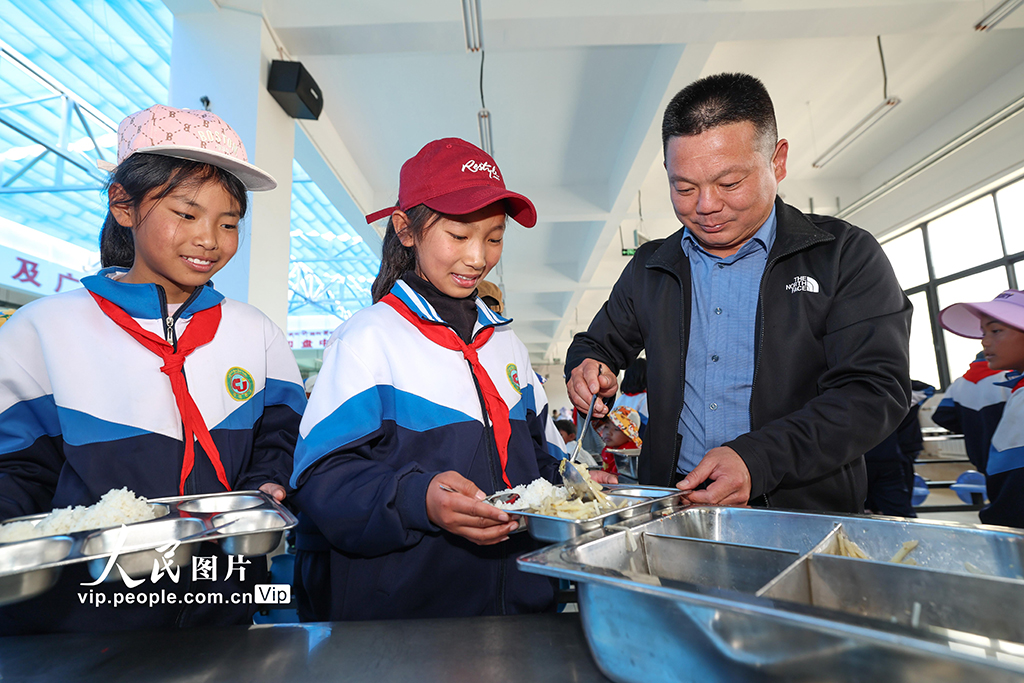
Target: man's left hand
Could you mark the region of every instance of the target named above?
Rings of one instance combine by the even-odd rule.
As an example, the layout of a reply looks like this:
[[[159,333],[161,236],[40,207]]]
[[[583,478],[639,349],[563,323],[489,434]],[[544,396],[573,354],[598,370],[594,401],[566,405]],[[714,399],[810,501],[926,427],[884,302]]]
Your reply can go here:
[[[676,485],[684,494],[684,498],[691,504],[714,505],[747,505],[751,490],[751,481],[749,471],[741,457],[731,448],[723,446],[709,450],[695,469]],[[705,481],[711,482],[705,490],[693,490]]]

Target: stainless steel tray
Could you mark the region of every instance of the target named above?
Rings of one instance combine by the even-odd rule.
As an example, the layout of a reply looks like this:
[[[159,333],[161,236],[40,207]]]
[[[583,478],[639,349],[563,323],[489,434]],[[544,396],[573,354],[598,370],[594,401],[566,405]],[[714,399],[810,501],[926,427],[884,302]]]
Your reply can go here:
[[[680,510],[660,510],[521,557],[518,564],[525,571],[576,580],[584,627],[594,659],[605,674],[617,681],[908,681],[1020,681],[1024,675],[1024,532],[1006,528],[877,517],[841,516],[745,508],[692,507]],[[831,556],[839,531],[858,544],[873,560]],[[910,539],[920,543],[910,555],[917,566],[886,562]]]
[[[626,504],[625,506],[588,519],[580,520],[562,518],[529,511],[506,511],[520,517],[519,523],[521,531],[525,527],[532,537],[542,542],[555,543],[571,539],[603,527],[616,525],[624,520],[681,504],[680,491],[670,488],[630,485],[602,485],[611,500]],[[496,494],[489,497],[486,501],[502,500],[502,496]]]
[[[626,449],[610,448],[607,451],[613,455],[620,480],[636,482],[638,479],[638,462],[641,449],[637,448]]]
[[[173,566],[184,566],[190,562],[197,542],[216,541],[226,555],[262,556],[276,548],[287,530],[297,525],[297,518],[271,496],[259,491],[236,491],[223,493],[150,499],[149,503],[157,508],[158,518],[128,525],[32,539],[0,545],[0,605],[13,603],[39,595],[55,585],[64,566],[85,561],[94,580],[101,577],[112,553],[118,553],[117,564],[131,579],[150,576],[155,561],[173,561]],[[4,520],[4,524],[19,522],[37,522],[47,515],[40,514]],[[108,572],[105,581],[122,581],[120,570]]]

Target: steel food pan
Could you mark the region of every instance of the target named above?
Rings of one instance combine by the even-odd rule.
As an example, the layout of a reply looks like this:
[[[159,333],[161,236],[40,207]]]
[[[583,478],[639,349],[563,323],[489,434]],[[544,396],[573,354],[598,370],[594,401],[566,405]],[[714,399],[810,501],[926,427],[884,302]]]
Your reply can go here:
[[[1017,622],[1024,605],[1024,581],[1017,579],[1024,535],[1012,529],[870,517],[820,515],[772,510],[697,507],[630,519],[520,558],[522,570],[575,580],[587,639],[599,668],[616,681],[786,681],[1020,681],[1024,675],[1024,628]],[[875,559],[860,560],[828,555],[840,530]],[[886,562],[905,541],[918,540],[917,567]]]
[[[55,584],[64,565],[86,562],[93,579],[102,576],[111,555],[117,553],[117,564],[121,569],[107,572],[106,581],[120,581],[122,571],[132,579],[151,575],[155,563],[187,566],[198,542],[209,541],[219,543],[223,552],[230,555],[260,556],[271,552],[280,542],[285,532],[297,524],[295,516],[270,496],[257,490],[150,499],[158,515],[156,519],[116,527],[80,531],[67,534],[0,544],[0,605],[15,602],[43,593]],[[47,515],[40,514],[5,521],[4,523],[25,522],[36,524]]]
[[[74,540],[66,536],[52,536],[54,537],[36,539],[0,546],[0,605],[12,603],[38,595],[50,589],[58,581],[62,567],[52,565],[66,558],[71,552]]]
[[[646,515],[653,510],[664,509],[681,502],[678,490],[649,487],[628,487],[632,491],[627,495],[620,495],[615,487],[607,487],[606,493],[609,499],[624,506],[597,516],[583,520],[571,519],[542,514],[526,510],[506,510],[510,514],[519,515],[520,530],[525,528],[535,540],[552,543],[568,540],[602,527],[617,524],[622,521],[638,515]],[[501,495],[495,494],[488,498],[488,502],[502,500],[510,494]]]
[[[944,632],[953,630],[1005,641],[1024,644],[1024,581],[976,576],[963,576],[894,563],[867,561],[829,555],[809,554],[793,564],[760,594],[765,597],[817,606],[913,627]]]

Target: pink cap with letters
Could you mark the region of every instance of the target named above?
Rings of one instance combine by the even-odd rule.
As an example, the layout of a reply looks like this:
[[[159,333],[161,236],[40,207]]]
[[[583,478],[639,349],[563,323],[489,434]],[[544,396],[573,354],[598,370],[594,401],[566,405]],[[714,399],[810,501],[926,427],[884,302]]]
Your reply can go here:
[[[271,190],[277,187],[277,182],[271,175],[249,163],[244,145],[236,132],[218,116],[209,111],[172,108],[164,105],[155,105],[126,117],[118,126],[118,164],[136,152],[156,154],[206,163],[224,170],[237,177],[249,191]],[[104,170],[113,171],[117,166],[98,160],[97,165]]]
[[[1024,332],[1024,292],[1016,290],[1006,290],[989,302],[965,303],[957,303],[943,309],[939,315],[940,324],[946,329],[960,336],[978,339],[983,337],[981,319],[985,317],[992,318]]]

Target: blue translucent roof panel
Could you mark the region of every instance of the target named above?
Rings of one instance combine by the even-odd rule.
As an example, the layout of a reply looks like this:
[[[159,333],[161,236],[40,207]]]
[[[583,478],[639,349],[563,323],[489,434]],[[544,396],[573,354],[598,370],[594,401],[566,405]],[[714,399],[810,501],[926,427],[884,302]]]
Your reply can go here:
[[[291,261],[290,276],[292,292],[289,303],[289,315],[333,315],[343,321],[355,311],[371,303],[370,286],[379,268],[380,262],[351,226],[297,162],[293,162],[293,171],[291,227]]]
[[[106,176],[94,166],[97,159],[113,161],[116,154],[116,124],[126,115],[157,102],[167,102],[173,17],[160,0],[0,0],[0,85],[0,216],[94,251],[106,209],[102,185]],[[369,286],[379,267],[378,259],[298,164],[294,164],[291,227],[290,315],[331,315],[343,319],[370,302]],[[55,149],[67,150],[63,158]]]
[[[33,63],[114,121],[156,102],[166,102],[170,71],[171,36],[173,17],[160,0],[133,0],[129,2],[110,0],[55,0],[44,2],[37,0],[0,0],[0,38]]]

